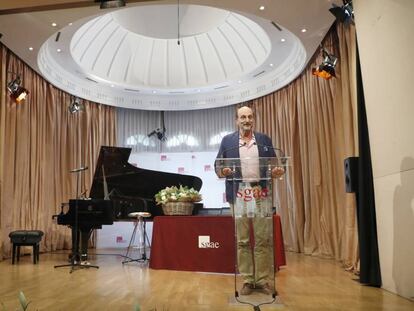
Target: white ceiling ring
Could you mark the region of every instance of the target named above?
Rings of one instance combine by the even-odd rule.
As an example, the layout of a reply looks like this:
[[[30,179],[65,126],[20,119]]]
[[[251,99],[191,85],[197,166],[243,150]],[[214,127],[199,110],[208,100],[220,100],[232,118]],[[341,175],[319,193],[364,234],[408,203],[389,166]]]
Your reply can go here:
[[[301,73],[319,45],[334,20],[328,10],[332,3],[341,0],[298,0],[286,2],[274,1],[267,3],[264,10],[260,10],[261,0],[242,1],[238,0],[189,0],[180,5],[180,37],[178,46],[178,5],[170,1],[150,1],[130,3],[124,8],[118,9],[100,10],[98,5],[94,6],[0,15],[0,26],[3,35],[2,42],[51,83],[73,95],[103,104],[136,109],[161,110],[187,110],[219,107],[250,100],[274,92],[291,82]]]
[[[306,51],[298,38],[286,29],[275,27],[270,21],[257,17],[206,6],[194,5],[181,5],[180,31],[181,36],[177,39],[177,5],[149,5],[129,8],[78,21],[62,29],[59,45],[61,52],[56,52],[55,36],[50,37],[43,45],[39,53],[38,65],[43,75],[59,87],[77,96],[106,104],[137,109],[162,110],[186,110],[210,108],[229,105],[254,98],[271,92],[289,83],[302,71],[306,61]],[[196,22],[202,18],[203,22]]]

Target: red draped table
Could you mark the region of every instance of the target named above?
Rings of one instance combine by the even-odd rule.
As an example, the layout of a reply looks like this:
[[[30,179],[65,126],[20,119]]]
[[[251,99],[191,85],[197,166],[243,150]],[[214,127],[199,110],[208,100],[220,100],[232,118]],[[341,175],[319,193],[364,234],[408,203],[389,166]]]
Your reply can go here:
[[[160,216],[154,218],[150,262],[150,268],[155,269],[160,269],[225,273],[234,273],[235,259],[234,224],[232,216]],[[280,218],[277,214],[274,217],[274,227],[275,265],[276,269],[286,264]]]

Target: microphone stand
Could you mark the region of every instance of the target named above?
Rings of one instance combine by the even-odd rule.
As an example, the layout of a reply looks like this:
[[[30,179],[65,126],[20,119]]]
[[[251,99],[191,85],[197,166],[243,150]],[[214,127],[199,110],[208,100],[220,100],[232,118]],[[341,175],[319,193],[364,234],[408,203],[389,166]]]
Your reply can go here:
[[[56,265],[55,264],[54,268],[71,267],[70,273],[74,272],[76,267],[80,269],[89,268],[94,268],[98,269],[99,266],[87,264],[81,264],[81,255],[79,251],[79,236],[80,234],[78,226],[79,226],[78,221],[78,202],[80,198],[79,191],[79,179],[81,172],[87,170],[88,168],[86,165],[85,167],[81,167],[77,169],[71,170],[70,173],[76,173],[77,176],[76,181],[76,198],[75,203],[74,220],[74,225],[72,228],[72,252],[70,260],[70,264]]]
[[[284,151],[282,149],[268,145],[264,145],[258,144],[255,142],[254,144],[258,147],[263,148],[266,152],[270,149],[274,151],[275,151],[275,156],[278,160],[279,158],[279,157],[276,153],[277,150],[280,154],[280,157],[282,157],[281,162],[283,165],[286,164],[286,160]]]

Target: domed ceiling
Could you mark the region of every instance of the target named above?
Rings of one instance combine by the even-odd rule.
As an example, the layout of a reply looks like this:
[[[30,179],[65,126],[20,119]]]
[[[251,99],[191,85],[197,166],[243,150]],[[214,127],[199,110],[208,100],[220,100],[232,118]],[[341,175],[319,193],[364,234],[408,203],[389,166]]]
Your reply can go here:
[[[279,8],[273,5],[259,5],[270,1],[252,1],[248,4],[240,1],[222,1],[221,6],[213,5],[217,1],[193,1],[194,3],[177,3],[154,1],[147,1],[140,4],[136,3],[116,10],[77,9],[72,10],[83,10],[83,14],[76,14],[79,18],[68,23],[59,23],[59,28],[38,44],[37,62],[33,67],[54,85],[76,96],[105,104],[136,109],[159,110],[184,110],[210,108],[234,104],[262,96],[281,88],[293,80],[302,72],[333,20],[328,11],[318,24],[298,8],[285,8],[276,13],[267,11]],[[301,1],[296,2],[325,6],[327,11],[330,5],[327,1]],[[284,13],[298,16],[295,21],[282,17]],[[0,26],[7,21],[8,16],[0,16]],[[33,12],[32,16],[46,18],[41,12]],[[283,20],[289,24],[284,27]]]

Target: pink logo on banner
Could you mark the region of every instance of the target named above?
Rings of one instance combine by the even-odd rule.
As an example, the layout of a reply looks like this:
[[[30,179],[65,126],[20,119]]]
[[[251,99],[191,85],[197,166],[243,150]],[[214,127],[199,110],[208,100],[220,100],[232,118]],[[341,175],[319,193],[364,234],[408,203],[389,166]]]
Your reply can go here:
[[[262,199],[266,199],[269,195],[269,189],[265,188],[262,189],[258,188],[246,188],[241,191],[238,191],[236,194],[237,198],[241,198],[246,202],[252,201],[254,198],[255,200]]]
[[[123,237],[121,236],[117,236],[116,239],[116,243],[122,243],[123,241]]]
[[[166,161],[167,160],[167,156],[165,155],[161,155],[161,161]]]
[[[184,173],[184,167],[178,167],[178,173]]]
[[[207,171],[205,172],[210,171],[213,169],[211,169],[211,165],[204,165],[204,171]]]

